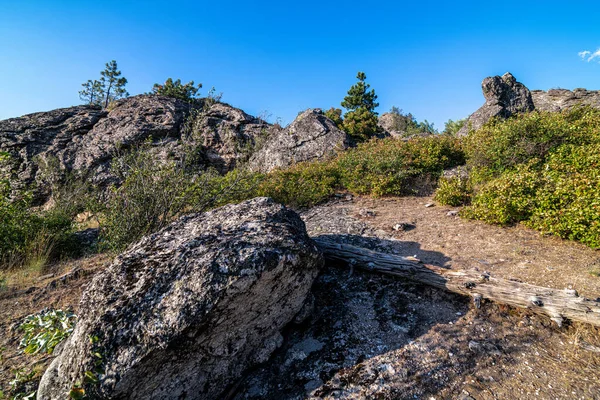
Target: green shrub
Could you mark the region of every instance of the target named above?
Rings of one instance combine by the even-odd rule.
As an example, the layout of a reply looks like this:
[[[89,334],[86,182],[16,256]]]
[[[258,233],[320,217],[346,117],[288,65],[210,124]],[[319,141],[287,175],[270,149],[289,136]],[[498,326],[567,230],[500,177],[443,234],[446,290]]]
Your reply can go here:
[[[568,239],[580,241],[594,248],[600,247],[600,166],[600,111],[586,107],[579,107],[572,110],[559,113],[530,113],[502,122],[496,121],[471,134],[467,140],[466,149],[472,169],[471,182],[476,188],[472,206],[462,211],[464,216],[498,224],[510,224],[519,222],[548,234],[552,234]]]
[[[435,193],[434,199],[441,204],[447,205],[455,207],[469,204],[471,199],[472,191],[468,179],[459,177],[452,177],[448,178],[442,177],[438,182],[438,187]]]
[[[18,328],[25,332],[19,347],[23,347],[26,354],[34,354],[43,353],[52,354],[55,347],[72,333],[76,321],[76,317],[71,311],[55,310],[49,310],[36,314],[27,316],[24,321]]]
[[[578,107],[571,110],[558,113],[544,112],[535,112],[519,115],[507,120],[493,120],[477,131],[471,133],[466,139],[465,150],[471,166],[488,168],[495,173],[499,173],[536,158],[543,162],[551,150],[563,144],[584,145],[600,141],[600,110],[587,107]]]
[[[338,182],[336,166],[331,162],[310,162],[297,164],[285,169],[279,169],[272,172],[265,177],[259,188],[259,194],[262,196],[268,196],[279,202],[296,207],[308,207],[324,201],[334,194]]]
[[[341,154],[336,161],[342,186],[352,192],[359,194],[370,194],[375,196],[392,195],[400,195],[411,193],[410,185],[414,178],[426,175],[431,175],[437,178],[444,169],[464,163],[464,155],[459,140],[448,137],[434,136],[403,141],[391,138],[380,140],[374,140],[361,144],[356,148]]]
[[[498,177],[484,184],[478,189],[470,207],[462,210],[461,215],[473,219],[478,219],[493,224],[506,225],[526,220],[532,216],[536,206],[536,196],[542,182],[538,173],[528,165],[524,165],[513,171],[509,171]]]

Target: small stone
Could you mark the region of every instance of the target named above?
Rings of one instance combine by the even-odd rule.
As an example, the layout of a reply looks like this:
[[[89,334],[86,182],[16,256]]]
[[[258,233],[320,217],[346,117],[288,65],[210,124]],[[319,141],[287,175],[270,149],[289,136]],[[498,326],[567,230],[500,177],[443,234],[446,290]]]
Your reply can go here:
[[[402,222],[395,224],[392,228],[396,231],[407,231],[415,228],[416,227],[414,224],[406,222]]]
[[[359,211],[359,215],[363,217],[374,217],[377,215],[376,211],[367,209],[362,209]]]
[[[428,208],[432,207],[436,204],[432,203],[428,203],[424,205],[426,206],[424,207]]]
[[[452,217],[457,216],[459,212],[456,210],[452,210],[450,211],[445,215]]]

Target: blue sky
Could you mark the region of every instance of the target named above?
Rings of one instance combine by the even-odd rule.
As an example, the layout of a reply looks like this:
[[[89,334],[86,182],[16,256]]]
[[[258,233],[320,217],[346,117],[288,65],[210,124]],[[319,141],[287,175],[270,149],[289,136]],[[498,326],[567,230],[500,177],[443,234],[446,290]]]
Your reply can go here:
[[[130,94],[147,93],[155,82],[162,82],[168,77],[204,83],[203,93],[213,86],[223,94],[223,100],[252,114],[265,114],[289,124],[301,109],[338,106],[359,70],[367,73],[367,80],[379,96],[380,114],[396,106],[441,128],[445,120],[466,117],[483,103],[480,84],[484,77],[509,71],[531,89],[576,88],[600,89],[600,56],[586,62],[577,53],[587,50],[593,54],[600,46],[600,3],[596,1],[579,1],[572,6],[563,1],[417,1],[409,2],[305,1],[301,2],[181,1],[34,1],[0,0],[0,119],[79,104],[78,91],[85,80],[98,78],[106,62],[115,59],[128,82]]]

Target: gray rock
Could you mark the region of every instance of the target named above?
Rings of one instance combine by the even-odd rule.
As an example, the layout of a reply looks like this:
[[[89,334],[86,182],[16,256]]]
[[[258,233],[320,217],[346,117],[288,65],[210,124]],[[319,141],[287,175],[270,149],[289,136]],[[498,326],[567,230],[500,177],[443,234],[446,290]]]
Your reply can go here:
[[[466,123],[457,133],[458,136],[466,136],[470,130],[476,130],[480,128],[488,121],[492,118],[497,117],[505,119],[517,113],[529,112],[534,110],[534,103],[529,89],[515,79],[513,75],[508,72],[501,77],[497,76],[485,78],[482,83],[482,88],[484,96],[486,100],[485,104],[468,118]]]
[[[103,272],[96,276],[83,295],[80,304],[81,315],[75,330],[42,378],[37,399],[63,399],[75,382],[82,382],[86,371],[97,372],[98,383],[86,385],[87,395],[106,398],[151,399],[215,399],[248,368],[265,361],[282,342],[280,331],[298,313],[323,262],[321,254],[307,235],[304,224],[296,213],[266,198],[258,198],[236,205],[229,205],[204,214],[185,216],[161,231],[143,239],[119,257]]]
[[[537,90],[532,90],[531,94],[536,110],[543,111],[558,112],[580,104],[588,105],[596,108],[600,108],[600,91],[593,91],[579,88],[572,91],[564,89],[552,89],[547,91]]]
[[[199,117],[185,131],[184,124],[192,106],[184,101],[167,97],[150,95],[140,95],[116,101],[109,111],[90,106],[80,106],[27,115],[22,117],[0,121],[0,150],[11,154],[12,161],[9,172],[18,188],[37,183],[38,197],[43,202],[50,194],[44,182],[41,166],[48,165],[53,159],[58,162],[59,173],[72,172],[88,174],[96,185],[103,186],[117,180],[110,172],[110,162],[117,153],[148,141],[152,143],[150,151],[158,163],[171,159],[181,159],[189,148],[197,148],[200,163],[211,166],[224,173],[235,167],[238,163],[248,159],[258,137],[266,136],[272,126],[224,103],[216,103],[206,107],[200,102],[193,107],[204,111],[196,113]]]
[[[285,167],[296,163],[318,159],[323,159],[334,155],[338,151],[347,149],[351,144],[349,136],[337,127],[333,121],[326,117],[320,109],[309,109],[302,113],[287,127],[273,132],[252,156],[249,162],[250,168],[257,171],[267,172],[279,167]]]

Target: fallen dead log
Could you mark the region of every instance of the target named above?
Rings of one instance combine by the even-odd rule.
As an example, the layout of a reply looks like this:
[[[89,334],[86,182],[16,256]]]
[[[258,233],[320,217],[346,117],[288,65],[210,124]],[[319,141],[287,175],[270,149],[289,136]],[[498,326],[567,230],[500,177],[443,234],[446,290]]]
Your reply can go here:
[[[338,242],[329,238],[322,236],[314,239],[325,255],[326,259],[344,262],[352,266],[371,271],[405,278],[423,284],[472,297],[476,307],[479,308],[482,298],[511,306],[528,309],[538,314],[547,315],[561,327],[564,319],[583,322],[600,327],[600,302],[580,297],[574,289],[559,290],[493,277],[488,274],[473,270],[452,270],[424,264],[414,260],[396,255],[378,252],[355,246]]]

